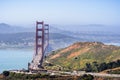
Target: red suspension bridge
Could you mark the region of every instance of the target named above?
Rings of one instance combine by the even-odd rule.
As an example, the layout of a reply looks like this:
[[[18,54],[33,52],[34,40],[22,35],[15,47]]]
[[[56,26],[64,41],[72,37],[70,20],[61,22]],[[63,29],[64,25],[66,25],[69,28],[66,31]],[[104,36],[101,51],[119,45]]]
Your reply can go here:
[[[43,20],[42,22],[38,22],[37,20],[36,25],[36,30],[35,45],[35,52],[32,62],[28,64],[28,69],[31,70],[39,70],[43,68],[42,66],[44,54],[49,44],[49,25],[48,24],[44,24]]]

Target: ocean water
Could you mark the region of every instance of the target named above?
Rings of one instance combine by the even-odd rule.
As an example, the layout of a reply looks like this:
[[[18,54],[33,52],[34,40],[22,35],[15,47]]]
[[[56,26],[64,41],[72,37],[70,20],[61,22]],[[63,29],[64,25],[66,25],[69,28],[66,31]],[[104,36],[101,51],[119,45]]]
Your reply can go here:
[[[32,50],[23,50],[25,49],[17,50],[13,50],[7,49],[9,50],[4,49],[6,50],[0,50],[0,73],[1,73],[5,70],[11,70],[22,69],[24,69],[22,68],[27,69],[28,65],[28,62],[31,62],[33,55],[34,51]]]

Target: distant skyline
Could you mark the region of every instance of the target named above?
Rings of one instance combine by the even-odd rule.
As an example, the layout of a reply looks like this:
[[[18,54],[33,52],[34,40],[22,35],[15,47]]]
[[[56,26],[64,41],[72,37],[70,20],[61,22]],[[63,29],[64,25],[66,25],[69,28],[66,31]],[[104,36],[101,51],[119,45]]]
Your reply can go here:
[[[34,24],[36,20],[40,21],[44,20],[47,23],[51,24],[66,25],[73,25],[94,24],[112,25],[120,25],[120,0],[0,0],[0,23],[7,23],[13,25],[27,25]]]

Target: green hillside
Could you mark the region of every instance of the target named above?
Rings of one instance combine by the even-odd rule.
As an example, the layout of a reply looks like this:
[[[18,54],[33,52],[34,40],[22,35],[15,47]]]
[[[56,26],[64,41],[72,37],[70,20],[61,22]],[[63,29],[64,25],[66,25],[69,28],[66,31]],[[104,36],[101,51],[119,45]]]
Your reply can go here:
[[[55,51],[54,51],[48,56],[47,57],[44,61],[44,64],[45,68],[50,69],[55,69],[70,70],[78,70],[82,69],[86,67],[86,63],[92,63],[96,62],[100,64],[101,63],[105,62],[108,63],[112,61],[116,61],[116,60],[120,59],[120,47],[112,45],[106,45],[100,42],[76,42],[78,43],[74,43],[74,44],[67,47],[66,48]]]

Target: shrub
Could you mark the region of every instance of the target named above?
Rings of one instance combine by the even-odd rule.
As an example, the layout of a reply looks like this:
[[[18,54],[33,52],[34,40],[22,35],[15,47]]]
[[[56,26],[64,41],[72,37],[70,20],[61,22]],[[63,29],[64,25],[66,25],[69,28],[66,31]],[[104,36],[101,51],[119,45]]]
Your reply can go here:
[[[85,74],[84,75],[78,78],[78,80],[94,80],[94,77],[92,75],[88,74],[89,75]]]
[[[3,71],[3,75],[6,77],[9,76],[10,72],[8,71]]]

